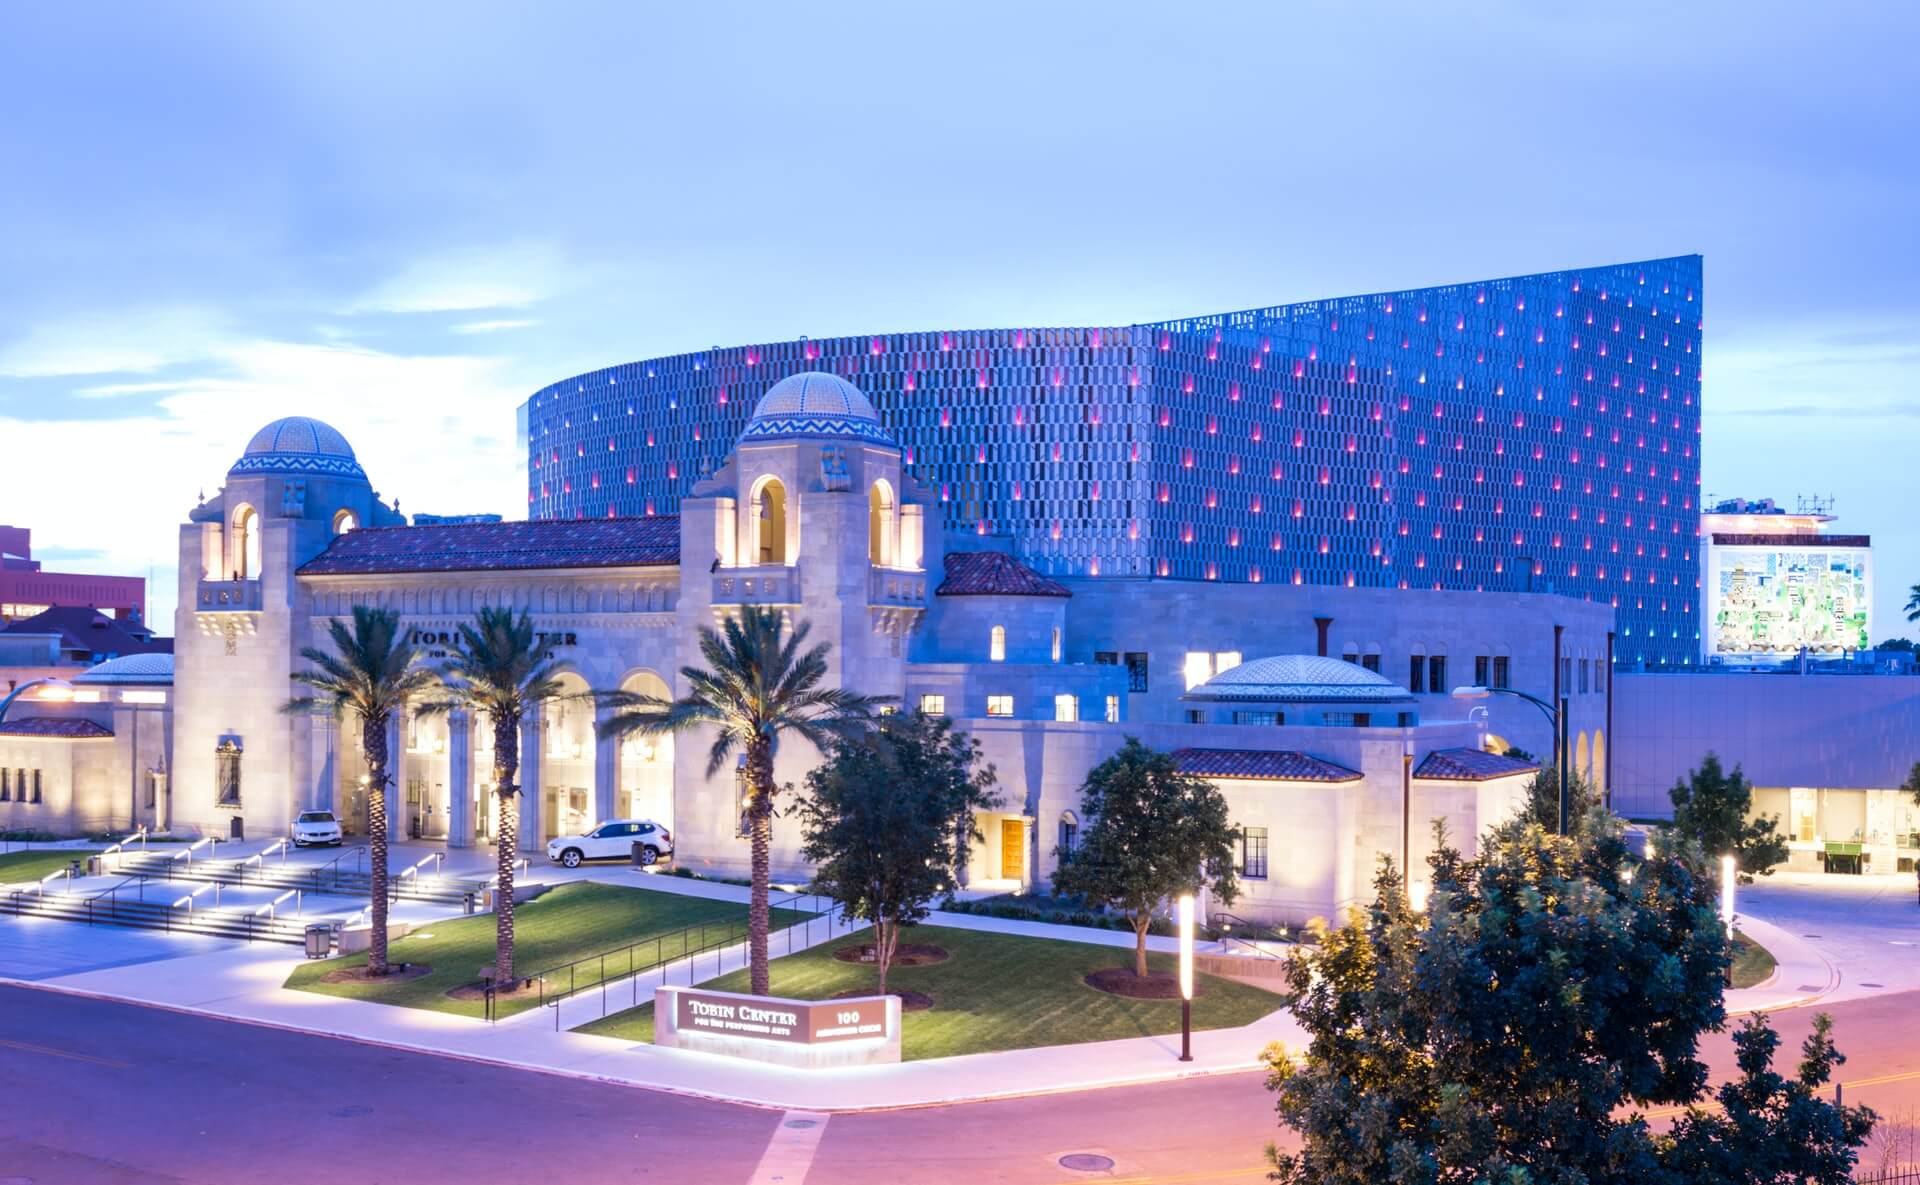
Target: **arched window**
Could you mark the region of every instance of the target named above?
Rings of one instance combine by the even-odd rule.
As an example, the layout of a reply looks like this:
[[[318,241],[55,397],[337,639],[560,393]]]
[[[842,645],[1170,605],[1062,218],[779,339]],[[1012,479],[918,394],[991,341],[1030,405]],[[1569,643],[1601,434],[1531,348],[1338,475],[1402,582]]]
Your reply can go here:
[[[1572,770],[1574,776],[1584,781],[1591,781],[1591,770],[1588,735],[1584,730],[1578,733],[1574,751]]]
[[[761,565],[783,565],[788,562],[786,545],[787,529],[787,496],[783,484],[776,479],[767,478],[756,488],[752,503],[755,531],[755,554],[752,561]]]
[[[1590,779],[1596,791],[1603,795],[1608,791],[1605,758],[1605,737],[1602,731],[1596,730],[1593,737],[1591,753],[1591,772]]]
[[[1060,627],[1054,626],[1051,633],[1051,646],[1050,653],[1052,662],[1057,663],[1062,662],[1063,652],[1063,646],[1062,631]]]
[[[343,509],[336,514],[333,521],[333,534],[337,536],[345,534],[357,529],[360,525],[356,515],[351,509]]]
[[[1005,627],[1001,625],[993,625],[990,631],[990,660],[996,662],[1006,661],[1006,634]]]
[[[869,546],[871,565],[889,567],[895,564],[895,505],[892,490],[887,481],[879,480],[871,487],[869,500],[870,518]]]
[[[243,504],[234,512],[230,559],[233,579],[259,579],[261,564],[260,517],[250,505]]]

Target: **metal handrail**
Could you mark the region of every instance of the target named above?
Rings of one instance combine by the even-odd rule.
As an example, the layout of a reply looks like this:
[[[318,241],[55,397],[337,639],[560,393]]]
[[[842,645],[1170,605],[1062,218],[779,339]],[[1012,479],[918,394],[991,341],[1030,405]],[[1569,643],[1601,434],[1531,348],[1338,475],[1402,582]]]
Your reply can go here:
[[[638,1005],[639,976],[686,959],[690,963],[703,954],[730,949],[746,939],[750,932],[750,918],[720,923],[702,923],[648,938],[615,950],[592,955],[521,977],[539,984],[541,1005],[553,1009],[555,1028],[558,1032],[560,1007],[566,999],[597,986],[601,989],[604,1016],[608,984],[621,977],[631,981],[634,1006]],[[780,908],[807,913],[804,918],[779,929],[784,933],[803,926],[810,943],[811,922],[822,912],[797,904],[818,898],[816,894],[797,894],[769,903],[769,914]],[[546,984],[564,971],[568,977],[568,988],[549,997]],[[657,957],[643,965],[635,963],[635,951],[648,946],[656,947]],[[590,964],[596,965],[598,977],[586,983],[579,982],[580,969]],[[614,977],[607,974],[607,959],[626,956],[624,972],[616,965]],[[679,948],[672,956],[666,953],[666,943],[679,938]],[[724,926],[722,938],[709,939],[706,932]],[[700,944],[689,947],[687,939],[697,931],[701,937]],[[488,997],[489,1020],[494,1019],[492,998]]]

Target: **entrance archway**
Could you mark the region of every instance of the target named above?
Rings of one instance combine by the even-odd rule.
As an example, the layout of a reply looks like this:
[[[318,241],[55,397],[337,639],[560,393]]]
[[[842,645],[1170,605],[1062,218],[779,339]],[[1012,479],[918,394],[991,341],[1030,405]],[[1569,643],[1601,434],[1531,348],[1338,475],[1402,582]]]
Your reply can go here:
[[[617,771],[618,783],[614,799],[616,812],[620,817],[651,820],[672,831],[674,827],[674,804],[673,783],[675,739],[671,733],[651,736],[628,736],[619,742]],[[620,691],[650,696],[663,701],[670,699],[670,688],[658,674],[645,670],[632,673],[620,685]]]

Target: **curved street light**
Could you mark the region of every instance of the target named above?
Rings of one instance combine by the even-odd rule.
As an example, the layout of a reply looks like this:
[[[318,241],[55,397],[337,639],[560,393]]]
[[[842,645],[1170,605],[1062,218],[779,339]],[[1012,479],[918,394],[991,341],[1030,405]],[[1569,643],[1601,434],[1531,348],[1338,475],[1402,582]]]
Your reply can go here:
[[[60,688],[71,692],[75,690],[74,685],[66,680],[56,677],[46,676],[32,679],[18,685],[0,701],[0,723],[4,721],[7,712],[15,700],[28,690],[42,686]]]
[[[1546,700],[1516,689],[1479,686],[1460,686],[1453,689],[1451,697],[1458,700],[1481,700],[1497,694],[1517,697],[1534,705],[1545,714],[1553,730],[1558,797],[1558,820],[1557,833],[1564,836],[1569,832],[1570,794],[1566,733],[1569,704],[1567,696],[1561,696],[1558,708]]]

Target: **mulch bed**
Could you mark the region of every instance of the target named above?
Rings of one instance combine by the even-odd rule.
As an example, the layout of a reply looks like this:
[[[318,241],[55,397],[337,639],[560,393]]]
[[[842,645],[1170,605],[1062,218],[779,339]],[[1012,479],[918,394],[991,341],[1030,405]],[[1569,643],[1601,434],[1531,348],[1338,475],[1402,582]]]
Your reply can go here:
[[[495,991],[495,1001],[509,1001],[540,998],[542,991],[542,981],[536,978],[517,979],[510,985],[503,985]],[[463,1001],[484,1001],[486,997],[486,986],[484,982],[474,981],[448,990],[445,994],[450,998]]]
[[[329,984],[353,983],[358,984],[382,984],[403,982],[423,977],[432,973],[431,966],[419,963],[389,963],[387,974],[377,977],[368,975],[366,966],[333,969],[322,976],[322,982]]]
[[[1176,974],[1150,974],[1145,977],[1136,976],[1131,968],[1120,967],[1098,970],[1083,977],[1083,982],[1089,987],[1111,994],[1134,999],[1176,1000],[1180,998],[1179,982]],[[1204,994],[1204,986],[1196,979],[1193,992],[1196,998]]]
[[[936,945],[912,943],[901,943],[896,948],[895,955],[891,965],[895,967],[913,967],[933,965],[947,961],[951,956],[947,950]],[[875,960],[875,949],[873,944],[857,944],[839,948],[834,951],[834,957],[840,962],[872,964]]]
[[[934,1001],[932,997],[922,992],[902,989],[894,989],[885,994],[899,997],[902,1002],[902,1013],[930,1010],[934,1007]],[[838,993],[833,998],[839,999],[872,996],[876,994],[868,988],[846,990]]]

